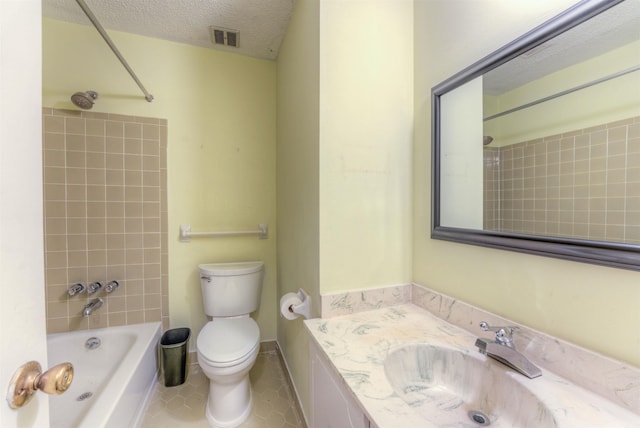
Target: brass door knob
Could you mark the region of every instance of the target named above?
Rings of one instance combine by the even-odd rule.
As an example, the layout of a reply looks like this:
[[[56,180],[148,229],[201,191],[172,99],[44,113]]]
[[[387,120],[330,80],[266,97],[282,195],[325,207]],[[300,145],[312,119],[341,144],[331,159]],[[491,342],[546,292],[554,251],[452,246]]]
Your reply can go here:
[[[29,402],[36,390],[40,390],[48,394],[62,394],[68,389],[72,382],[74,372],[72,364],[68,362],[62,363],[55,366],[43,373],[40,364],[35,361],[30,361],[16,370],[11,380],[7,394],[7,402],[12,409],[17,409]]]

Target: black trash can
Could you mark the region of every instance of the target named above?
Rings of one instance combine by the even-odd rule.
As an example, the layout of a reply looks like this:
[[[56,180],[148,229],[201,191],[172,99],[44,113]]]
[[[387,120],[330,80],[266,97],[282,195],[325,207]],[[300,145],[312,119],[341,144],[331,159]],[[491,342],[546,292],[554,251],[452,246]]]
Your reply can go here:
[[[162,335],[160,343],[161,351],[162,366],[164,377],[164,386],[169,387],[180,385],[186,381],[187,375],[188,343],[190,336],[190,328],[176,328],[168,330]]]

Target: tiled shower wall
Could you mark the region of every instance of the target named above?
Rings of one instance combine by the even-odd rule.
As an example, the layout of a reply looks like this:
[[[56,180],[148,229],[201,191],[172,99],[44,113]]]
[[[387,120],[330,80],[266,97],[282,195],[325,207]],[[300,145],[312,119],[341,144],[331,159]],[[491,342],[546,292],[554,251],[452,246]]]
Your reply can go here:
[[[484,160],[485,176],[485,227],[495,230],[520,233],[633,243],[640,243],[640,116],[629,119],[498,148],[485,148]]]
[[[166,172],[167,122],[163,119],[134,117],[112,114],[43,108],[45,282],[48,333],[157,321],[162,321],[164,329],[168,327],[168,305],[167,272],[168,258]],[[113,280],[119,281],[120,287],[110,294],[103,289],[91,295],[84,293],[72,296],[67,293],[68,287],[76,283],[88,284],[99,281],[104,284]],[[91,300],[98,297],[104,299],[104,305],[88,317],[82,317],[83,307]]]
[[[483,211],[484,229],[497,231],[501,230],[500,215],[500,207],[501,203],[500,196],[501,181],[500,172],[500,148],[488,147],[483,147],[483,169],[484,173],[483,188]]]

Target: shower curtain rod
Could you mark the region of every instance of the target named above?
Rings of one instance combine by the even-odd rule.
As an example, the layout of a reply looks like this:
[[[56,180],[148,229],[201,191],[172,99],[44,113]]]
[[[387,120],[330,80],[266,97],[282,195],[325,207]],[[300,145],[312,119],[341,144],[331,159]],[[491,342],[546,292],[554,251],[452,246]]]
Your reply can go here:
[[[488,121],[514,112],[560,97],[579,90],[587,88],[630,73],[640,70],[640,65],[636,65],[636,66],[611,74],[584,84],[573,87],[557,93],[522,105],[484,118],[483,121]]]
[[[150,103],[155,98],[146,89],[117,48],[95,16],[84,1],[85,0],[75,0],[78,4],[97,30],[119,60],[145,95],[145,99]]]

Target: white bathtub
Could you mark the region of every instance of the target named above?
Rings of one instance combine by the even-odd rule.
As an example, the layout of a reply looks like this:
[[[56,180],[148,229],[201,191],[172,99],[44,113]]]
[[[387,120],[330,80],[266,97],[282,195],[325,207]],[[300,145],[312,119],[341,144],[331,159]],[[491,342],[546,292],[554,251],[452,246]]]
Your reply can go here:
[[[55,428],[86,428],[115,427],[119,428],[134,427],[140,424],[157,376],[156,354],[161,332],[161,322],[123,326],[48,335],[48,358],[49,366],[68,361],[74,365],[74,376],[71,387],[63,394],[58,396],[50,396],[50,427]],[[98,338],[102,344],[94,349],[86,349],[85,344],[89,338]]]

